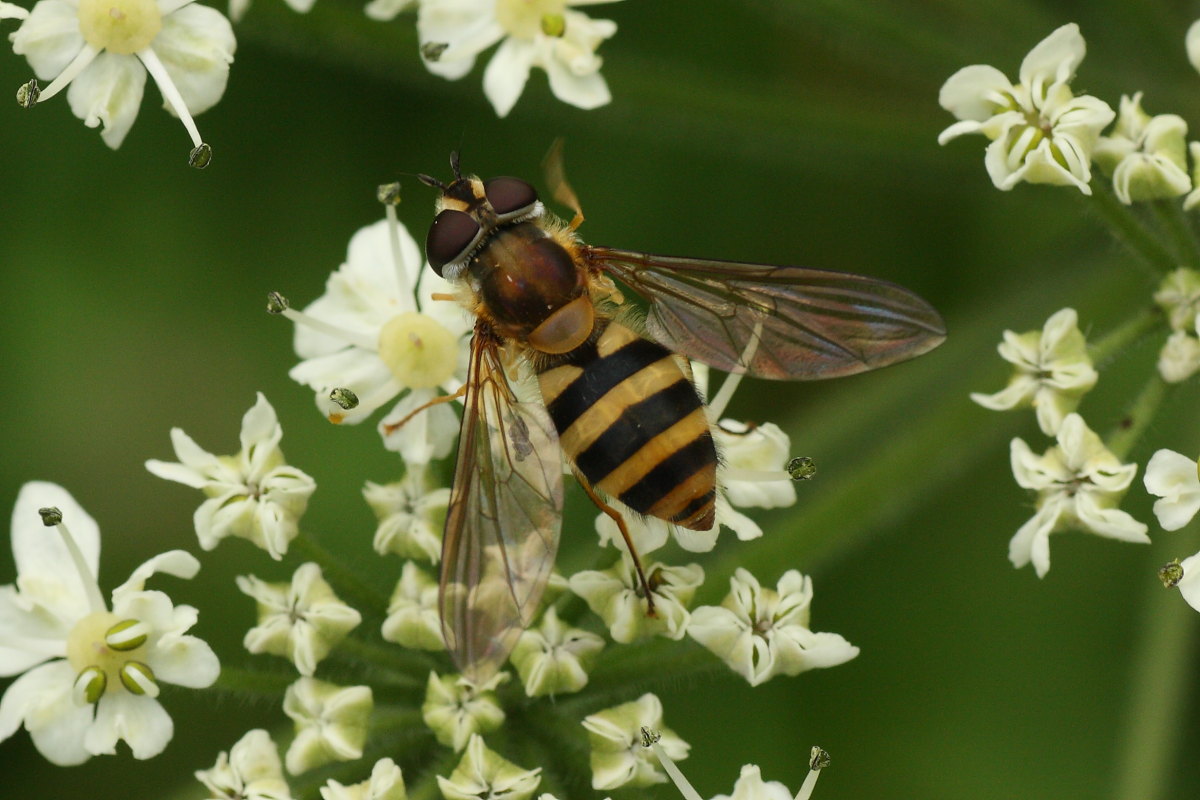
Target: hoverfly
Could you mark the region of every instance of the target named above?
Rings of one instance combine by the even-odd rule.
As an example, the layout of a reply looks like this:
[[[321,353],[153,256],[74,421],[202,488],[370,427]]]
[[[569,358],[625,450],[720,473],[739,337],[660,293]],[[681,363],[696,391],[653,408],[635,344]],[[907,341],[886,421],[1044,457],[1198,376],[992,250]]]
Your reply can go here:
[[[834,271],[652,255],[584,244],[574,232],[584,218],[556,160],[549,165],[556,197],[576,212],[569,225],[547,213],[532,185],[516,177],[463,177],[454,152],[451,184],[421,174],[419,180],[441,191],[425,246],[430,267],[459,287],[458,298],[475,316],[457,460],[443,541],[439,606],[447,645],[459,669],[478,684],[497,671],[535,614],[556,557],[563,505],[563,455],[593,502],[616,520],[627,540],[651,613],[654,601],[620,515],[597,494],[615,497],[636,512],[702,531],[714,525],[717,455],[705,407],[690,378],[684,358],[697,360],[723,371],[776,380],[822,379],[854,374],[918,356],[939,345],[946,334],[938,312],[914,293],[886,281]],[[613,279],[648,302],[644,320],[637,322],[622,307],[623,296]],[[517,393],[515,372],[525,364],[536,374],[540,400]]]

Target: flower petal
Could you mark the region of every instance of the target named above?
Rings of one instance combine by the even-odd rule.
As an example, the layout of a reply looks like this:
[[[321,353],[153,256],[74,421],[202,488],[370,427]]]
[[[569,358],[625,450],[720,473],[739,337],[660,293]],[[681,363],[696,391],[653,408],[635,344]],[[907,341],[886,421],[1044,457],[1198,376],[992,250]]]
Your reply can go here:
[[[77,6],[65,0],[43,0],[35,4],[28,17],[11,36],[14,53],[26,56],[35,74],[40,80],[49,81],[59,75],[83,48],[84,40],[80,30]]]
[[[130,746],[133,756],[138,759],[148,759],[162,752],[173,736],[173,721],[157,700],[146,696],[136,696],[128,692],[105,694],[97,705],[96,718],[85,734],[85,747],[93,754],[114,754],[117,740],[123,740]]]
[[[89,127],[96,127],[103,123],[102,138],[109,147],[115,149],[119,147],[128,133],[137,115],[143,94],[147,72],[135,56],[103,52],[73,81],[68,90],[68,101],[73,113]]]
[[[509,113],[522,93],[537,54],[535,43],[509,36],[499,47],[486,68],[483,81],[484,91],[499,117],[504,117]]]
[[[198,114],[212,107],[223,95],[228,79],[229,67],[236,49],[236,42],[229,20],[215,9],[194,3],[185,6],[163,18],[162,27],[151,46],[163,64],[191,113]],[[169,112],[175,113],[169,104],[163,103]]]

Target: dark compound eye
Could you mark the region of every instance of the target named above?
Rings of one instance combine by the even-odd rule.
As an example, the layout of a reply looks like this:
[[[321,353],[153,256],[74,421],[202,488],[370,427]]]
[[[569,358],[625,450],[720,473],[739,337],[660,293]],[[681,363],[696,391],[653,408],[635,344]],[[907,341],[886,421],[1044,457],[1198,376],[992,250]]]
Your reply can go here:
[[[427,235],[426,248],[427,258],[436,273],[441,276],[444,265],[461,257],[469,247],[479,232],[480,226],[469,214],[453,209],[445,209],[438,214],[431,226]]]
[[[498,216],[502,217],[529,209],[537,202],[538,197],[535,189],[528,183],[517,178],[509,177],[498,177],[486,181],[484,185],[486,197]]]

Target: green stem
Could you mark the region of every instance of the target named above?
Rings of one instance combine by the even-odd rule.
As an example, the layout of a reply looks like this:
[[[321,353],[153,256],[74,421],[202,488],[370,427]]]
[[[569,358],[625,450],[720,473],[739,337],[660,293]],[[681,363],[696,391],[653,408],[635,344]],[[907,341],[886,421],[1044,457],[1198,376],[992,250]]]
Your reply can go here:
[[[1118,800],[1160,800],[1169,796],[1180,737],[1185,729],[1184,712],[1188,708],[1190,690],[1194,677],[1195,612],[1174,592],[1163,590],[1155,576],[1148,574],[1146,594],[1142,602],[1142,619],[1132,661],[1133,677],[1125,724],[1120,729],[1126,734],[1118,760],[1114,797]],[[1159,540],[1152,551],[1164,563],[1180,547],[1176,540]]]
[[[1119,326],[1111,330],[1095,342],[1089,345],[1088,352],[1094,364],[1100,365],[1108,361],[1127,346],[1164,324],[1165,320],[1160,309],[1156,306],[1147,306]]]
[[[1133,402],[1118,427],[1106,437],[1106,443],[1110,451],[1120,459],[1124,460],[1154,417],[1165,396],[1168,386],[1156,372],[1146,383]]]
[[[362,610],[381,614],[385,612],[388,606],[388,598],[383,594],[361,580],[358,573],[348,567],[307,533],[301,532],[292,543],[302,557],[318,564],[327,580]]]
[[[1176,268],[1177,260],[1157,239],[1154,235],[1129,208],[1122,204],[1102,181],[1097,180],[1090,184],[1092,191],[1092,205],[1111,228],[1115,236],[1140,258],[1150,273],[1157,276]]]
[[[387,682],[390,686],[405,688],[420,688],[424,686],[429,672],[436,667],[435,661],[424,654],[404,648],[399,645],[383,645],[348,636],[337,645],[341,656],[381,669],[389,675]]]
[[[296,679],[294,674],[253,670],[223,666],[216,682],[209,689],[245,695],[279,698]]]
[[[1152,203],[1152,207],[1162,226],[1173,241],[1176,251],[1184,265],[1194,269],[1200,266],[1200,242],[1198,242],[1190,220],[1184,211],[1178,198],[1158,200]]]

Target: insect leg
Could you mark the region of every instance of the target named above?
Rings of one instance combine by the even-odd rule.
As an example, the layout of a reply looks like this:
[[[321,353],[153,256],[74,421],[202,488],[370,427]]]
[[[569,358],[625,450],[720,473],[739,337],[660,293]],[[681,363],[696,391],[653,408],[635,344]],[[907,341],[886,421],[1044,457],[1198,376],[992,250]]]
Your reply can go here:
[[[400,429],[418,414],[436,405],[454,400],[464,396],[466,389],[465,384],[452,394],[446,395],[440,395],[416,408],[399,421],[392,424],[388,424],[383,426],[386,435],[391,435]]]
[[[554,199],[574,211],[574,216],[568,226],[571,231],[576,230],[584,221],[581,205],[575,192],[566,179],[563,155],[563,144],[564,140],[560,137],[555,140],[543,161],[546,181]]]
[[[629,533],[623,517],[619,512],[601,499],[583,476],[576,472],[576,478],[594,504],[604,513],[614,520],[621,533],[632,561],[647,602],[647,616],[653,617],[657,616],[654,605],[653,592],[648,582],[635,546]]]

